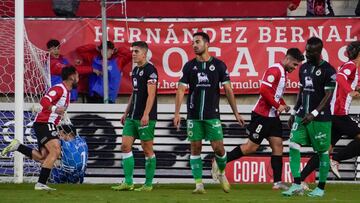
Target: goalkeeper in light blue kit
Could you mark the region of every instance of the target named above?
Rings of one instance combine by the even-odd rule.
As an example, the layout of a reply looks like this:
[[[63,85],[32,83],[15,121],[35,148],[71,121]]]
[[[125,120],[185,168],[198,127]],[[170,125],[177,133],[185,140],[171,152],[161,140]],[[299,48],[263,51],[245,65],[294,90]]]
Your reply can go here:
[[[88,148],[86,143],[84,139],[77,135],[76,130],[72,125],[62,125],[58,126],[61,145],[61,158],[59,166],[53,168],[51,174],[50,178],[50,182],[55,183],[82,183],[84,179],[87,164],[88,154]]]

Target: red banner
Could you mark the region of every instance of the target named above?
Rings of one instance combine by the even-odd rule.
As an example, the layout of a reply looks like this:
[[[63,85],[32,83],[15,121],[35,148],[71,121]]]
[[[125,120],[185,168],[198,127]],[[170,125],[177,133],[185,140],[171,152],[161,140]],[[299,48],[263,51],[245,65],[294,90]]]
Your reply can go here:
[[[243,157],[227,164],[226,169],[226,176],[230,183],[273,183],[273,174],[270,157]],[[289,157],[283,157],[283,162],[282,181],[291,183],[293,179],[291,173],[289,161]],[[315,182],[315,172],[312,172],[307,178],[304,182]],[[301,165],[300,170],[304,167],[309,159],[310,158],[301,158]]]
[[[211,54],[219,58],[225,62],[230,73],[232,84],[236,94],[257,94],[263,73],[268,66],[282,59],[287,48],[294,47],[304,50],[306,41],[311,36],[318,36],[324,41],[324,47],[322,57],[336,67],[348,60],[344,52],[347,44],[352,41],[358,40],[360,36],[360,24],[359,18],[337,18],[335,19],[291,19],[233,20],[214,20],[204,19],[178,20],[130,21],[127,26],[124,21],[108,20],[108,35],[110,40],[114,41],[116,46],[129,46],[128,42],[140,40],[146,41],[150,46],[149,59],[156,67],[159,73],[159,93],[164,94],[174,93],[181,73],[182,66],[189,60],[195,57],[191,45],[192,33],[203,30],[208,33],[211,39],[210,48]],[[62,53],[74,61],[73,50],[79,46],[91,43],[100,44],[102,31],[100,20],[84,19],[82,20],[26,20],[26,28],[30,40],[36,45],[44,49],[47,41],[52,38],[58,39],[64,43],[61,48]],[[131,93],[131,85],[129,73],[132,65],[128,65],[125,69],[119,93]],[[295,70],[289,77],[287,84],[287,93],[296,93],[298,88],[298,74]]]

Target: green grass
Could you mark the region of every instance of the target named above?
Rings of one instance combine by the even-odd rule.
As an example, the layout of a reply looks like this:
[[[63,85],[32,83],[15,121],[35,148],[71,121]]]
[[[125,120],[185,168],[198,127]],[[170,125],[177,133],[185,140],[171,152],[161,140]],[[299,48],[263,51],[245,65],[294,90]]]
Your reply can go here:
[[[167,202],[192,203],[201,202],[208,203],[213,202],[217,203],[224,202],[303,202],[359,202],[360,196],[360,184],[328,184],[326,188],[326,195],[322,198],[311,198],[306,196],[290,197],[282,197],[280,191],[272,191],[271,185],[265,184],[251,185],[247,184],[239,185],[233,185],[231,192],[227,194],[223,192],[218,184],[205,184],[207,194],[201,195],[196,195],[190,194],[194,187],[194,184],[160,184],[155,186],[153,192],[118,192],[110,190],[110,185],[99,184],[95,185],[86,184],[80,185],[50,185],[58,190],[50,192],[42,191],[33,191],[34,184],[0,184],[0,203],[11,203],[16,202],[23,203],[34,202],[39,203],[43,202],[50,203],[64,203],[68,202],[73,203],[89,203],[98,202],[105,203],[109,202],[126,203],[158,203]]]

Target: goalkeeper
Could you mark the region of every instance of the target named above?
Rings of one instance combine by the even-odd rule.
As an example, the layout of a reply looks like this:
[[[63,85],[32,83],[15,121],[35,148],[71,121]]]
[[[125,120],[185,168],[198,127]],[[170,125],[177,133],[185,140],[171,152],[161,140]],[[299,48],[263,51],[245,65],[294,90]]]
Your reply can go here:
[[[58,127],[59,135],[61,147],[61,157],[60,164],[52,170],[49,182],[54,183],[82,183],[84,179],[87,164],[88,154],[88,148],[86,143],[84,139],[79,136],[76,132],[76,129],[71,125],[62,125]]]

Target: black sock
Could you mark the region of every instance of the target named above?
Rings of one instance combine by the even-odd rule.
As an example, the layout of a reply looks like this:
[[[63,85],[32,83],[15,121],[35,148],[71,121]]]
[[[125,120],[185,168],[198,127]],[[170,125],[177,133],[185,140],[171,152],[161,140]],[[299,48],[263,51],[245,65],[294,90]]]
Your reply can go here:
[[[39,183],[46,184],[48,179],[50,175],[51,169],[42,167],[40,173],[38,181]]]
[[[20,144],[17,150],[19,152],[23,154],[31,159],[32,159],[32,151],[33,149],[22,144]]]
[[[294,178],[294,183],[300,185],[301,183],[301,178],[299,176],[298,178]]]
[[[345,148],[341,149],[338,153],[334,154],[332,159],[339,162],[343,160],[346,160],[360,155],[360,140],[358,139],[356,139],[354,140],[348,144]]]
[[[301,181],[304,181],[306,178],[308,176],[315,170],[319,167],[319,158],[318,154],[314,154],[307,163],[305,167],[301,172]]]
[[[230,162],[239,158],[243,156],[243,154],[241,150],[240,146],[237,146],[237,147],[232,150],[233,151],[227,152],[227,162]]]
[[[325,189],[325,182],[319,182],[317,187],[323,190]]]
[[[282,168],[283,164],[282,159],[282,155],[272,155],[271,158],[271,164],[273,172],[274,183],[281,181],[282,175]]]

